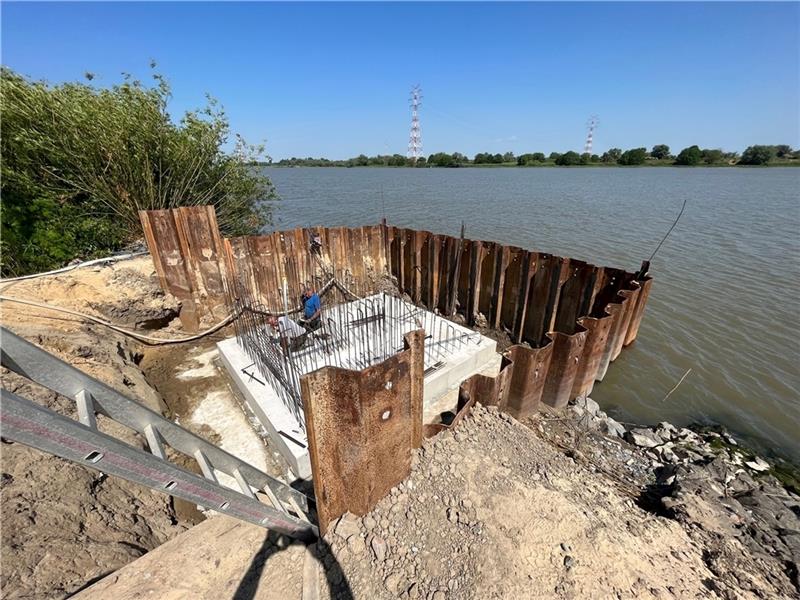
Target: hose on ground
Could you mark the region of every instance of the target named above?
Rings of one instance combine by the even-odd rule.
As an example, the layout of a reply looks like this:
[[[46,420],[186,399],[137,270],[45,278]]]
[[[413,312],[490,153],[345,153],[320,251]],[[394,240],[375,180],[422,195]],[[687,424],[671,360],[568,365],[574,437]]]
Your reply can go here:
[[[9,283],[15,282],[47,276],[61,274],[76,269],[99,264],[112,263],[150,254],[146,251],[135,252],[107,257],[87,261],[46,272],[32,274],[11,278],[6,278],[0,279],[0,286]]]
[[[68,314],[106,327],[149,345],[163,345],[183,343],[194,341],[216,332],[235,320],[241,313],[241,311],[228,316],[220,322],[208,329],[197,334],[181,338],[158,338],[144,335],[132,330],[114,324],[101,318],[65,308],[29,300],[0,295],[0,301],[5,301]]]
[[[66,308],[26,299],[0,295],[0,301],[10,302],[63,313],[104,326],[124,335],[131,337],[145,344],[153,346],[186,343],[200,339],[216,332],[231,323],[246,310],[261,314],[273,314],[277,316],[285,313],[270,313],[257,310],[247,307],[238,310],[210,328],[196,334],[181,338],[159,338],[145,335],[110,322],[102,318]],[[334,279],[331,279],[320,291],[320,295],[324,295],[331,287],[336,286],[357,297]],[[301,311],[303,307],[297,307],[284,314],[290,314]]]

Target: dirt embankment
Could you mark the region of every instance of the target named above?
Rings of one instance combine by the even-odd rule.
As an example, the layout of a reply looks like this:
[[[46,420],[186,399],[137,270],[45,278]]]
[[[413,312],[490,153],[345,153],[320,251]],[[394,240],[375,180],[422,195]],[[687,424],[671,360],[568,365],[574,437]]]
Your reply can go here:
[[[485,598],[725,598],[798,598],[797,562],[800,531],[800,497],[784,489],[771,475],[737,463],[736,454],[692,432],[666,432],[663,437],[649,429],[652,445],[642,446],[600,433],[580,410],[556,415],[541,414],[523,424],[490,408],[477,407],[457,430],[427,441],[415,457],[412,474],[363,519],[346,514],[326,535],[331,551],[321,551],[321,559],[331,572],[338,561],[345,575],[331,577],[332,598],[420,598],[430,600]],[[668,451],[676,455],[671,464],[660,457]]]
[[[2,574],[0,584],[4,598],[61,598],[138,557],[186,529],[191,523],[179,518],[170,497],[15,443],[3,443],[0,488],[0,512],[2,516]],[[160,327],[177,317],[179,306],[159,289],[149,256],[108,266],[83,268],[64,274],[0,285],[2,295],[34,300],[80,311],[133,327]],[[2,306],[3,326],[158,412],[167,409],[162,397],[149,383],[140,366],[146,350],[142,345],[99,325],[87,324],[71,316],[3,301]],[[74,401],[59,396],[3,369],[3,387],[32,401],[74,417]],[[99,428],[143,449],[145,445],[139,435],[99,416]]]

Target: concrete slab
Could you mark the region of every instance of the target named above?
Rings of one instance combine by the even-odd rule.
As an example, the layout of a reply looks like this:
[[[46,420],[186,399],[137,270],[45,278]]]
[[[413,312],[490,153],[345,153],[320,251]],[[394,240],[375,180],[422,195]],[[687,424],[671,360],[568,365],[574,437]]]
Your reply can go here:
[[[235,338],[235,336],[217,343],[221,360],[238,389],[244,397],[247,407],[259,421],[268,433],[270,441],[289,465],[294,475],[301,479],[311,479],[311,469],[305,434],[296,419],[280,400],[274,390],[265,383],[265,378],[260,374]]]
[[[440,412],[441,399],[455,395],[462,381],[474,374],[490,370],[499,364],[495,341],[422,308],[406,303],[393,298],[387,305],[386,319],[372,322],[364,330],[364,338],[355,339],[352,347],[345,345],[330,351],[330,345],[317,340],[303,348],[301,357],[295,362],[295,371],[300,375],[314,371],[325,366],[338,366],[344,368],[360,368],[353,361],[362,361],[371,364],[370,356],[380,355],[382,348],[371,348],[369,336],[373,335],[391,348],[402,349],[402,335],[421,327],[426,331],[424,362],[425,367],[423,409],[431,421],[436,420]],[[303,425],[299,421],[302,417],[302,408],[284,405],[286,393],[279,395],[274,378],[265,378],[234,337],[217,343],[223,363],[246,400],[248,407],[265,428],[274,446],[286,460],[297,477],[307,479],[311,477],[310,462]],[[327,314],[342,315],[343,322],[333,326],[345,329],[354,327],[350,320],[368,312],[363,309],[365,303],[382,302],[382,294],[349,303]]]

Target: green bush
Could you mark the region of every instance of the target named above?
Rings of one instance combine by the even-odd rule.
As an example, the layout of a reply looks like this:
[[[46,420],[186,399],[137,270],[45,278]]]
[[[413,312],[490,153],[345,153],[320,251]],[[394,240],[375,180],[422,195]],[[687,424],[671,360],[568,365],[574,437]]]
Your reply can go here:
[[[0,91],[2,171],[2,258],[0,268],[4,276],[23,274],[60,266],[74,258],[87,258],[112,251],[141,236],[138,210],[209,204],[215,206],[222,231],[228,235],[250,234],[270,223],[274,188],[252,165],[264,149],[246,144],[238,135],[235,139],[233,154],[222,151],[230,136],[226,115],[210,97],[204,109],[188,112],[176,123],[166,110],[171,91],[162,76],[155,74],[152,88],[127,78],[123,83],[104,90],[81,82],[55,86],[27,79],[4,67],[0,75]]]
[[[693,166],[699,164],[702,158],[702,152],[697,145],[693,145],[682,150],[677,157],[674,164],[686,166]]]
[[[645,164],[647,156],[647,149],[642,147],[628,150],[623,153],[618,160],[619,164],[628,166]]]
[[[740,160],[740,164],[751,165],[762,165],[767,163],[776,156],[776,149],[774,146],[762,145],[753,145],[745,149]]]
[[[560,155],[555,159],[555,163],[560,166],[572,166],[581,164],[581,157],[577,152],[569,151],[565,153]]]

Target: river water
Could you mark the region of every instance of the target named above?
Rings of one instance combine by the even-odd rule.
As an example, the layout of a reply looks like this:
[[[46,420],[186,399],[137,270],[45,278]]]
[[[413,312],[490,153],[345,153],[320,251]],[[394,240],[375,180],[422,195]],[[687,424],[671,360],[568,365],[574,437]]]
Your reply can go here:
[[[385,215],[391,224],[456,235],[464,219],[468,238],[496,241],[634,271],[649,256],[671,225],[685,199],[689,202],[682,218],[653,261],[654,285],[637,341],[619,356],[592,395],[608,413],[624,421],[652,424],[665,419],[679,426],[697,421],[721,424],[765,450],[800,460],[800,168],[654,168],[514,169],[266,168],[281,197],[275,212],[275,228],[375,224]],[[668,400],[664,397],[690,368],[689,374]]]

